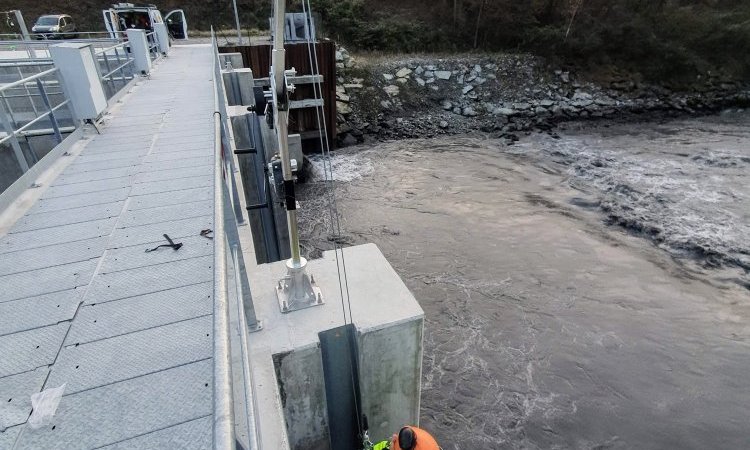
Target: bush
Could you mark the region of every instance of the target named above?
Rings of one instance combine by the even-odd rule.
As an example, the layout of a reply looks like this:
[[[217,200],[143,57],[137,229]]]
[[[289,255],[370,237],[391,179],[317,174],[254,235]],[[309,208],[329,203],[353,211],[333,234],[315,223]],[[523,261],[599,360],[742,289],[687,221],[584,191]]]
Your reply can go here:
[[[492,51],[505,50],[532,52],[566,63],[595,67],[612,65],[639,73],[647,80],[657,81],[690,82],[699,74],[718,69],[734,76],[747,76],[750,72],[750,10],[750,2],[727,0],[714,4],[698,0],[528,0],[412,0],[369,2],[358,0],[314,0],[314,8],[321,12],[324,26],[334,38],[358,50],[372,50],[402,52],[471,50],[475,48]],[[580,5],[573,19],[571,6]]]

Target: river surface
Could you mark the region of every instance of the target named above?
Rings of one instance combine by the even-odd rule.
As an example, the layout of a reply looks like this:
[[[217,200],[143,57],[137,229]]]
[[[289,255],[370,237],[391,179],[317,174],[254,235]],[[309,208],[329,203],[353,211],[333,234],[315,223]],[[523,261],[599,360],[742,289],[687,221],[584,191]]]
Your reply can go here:
[[[513,145],[479,135],[382,143],[336,151],[332,160],[342,235],[331,234],[322,183],[312,180],[302,188],[302,234],[305,251],[313,257],[336,240],[346,245],[375,242],[417,298],[426,313],[421,425],[431,430],[445,449],[596,448],[750,448],[750,198],[750,114],[734,112],[711,117],[636,124],[573,123],[553,134],[530,134]],[[320,173],[321,160],[312,161]]]

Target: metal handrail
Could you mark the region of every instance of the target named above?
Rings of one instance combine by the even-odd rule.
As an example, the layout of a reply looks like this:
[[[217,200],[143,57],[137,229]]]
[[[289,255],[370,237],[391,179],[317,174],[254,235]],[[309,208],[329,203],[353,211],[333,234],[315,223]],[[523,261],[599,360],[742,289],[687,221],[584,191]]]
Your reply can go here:
[[[69,99],[65,99],[61,102],[53,106],[50,95],[45,86],[53,84],[41,78],[58,73],[58,68],[54,68],[24,77],[19,67],[20,80],[0,86],[0,119],[6,135],[0,139],[0,145],[9,142],[21,169],[25,174],[31,167],[24,154],[18,138],[19,135],[27,136],[30,128],[45,118],[49,119],[57,143],[61,143],[63,139],[62,132],[55,113],[69,104]],[[21,126],[17,116],[15,116],[6,92],[18,88],[24,89],[33,109],[33,119]],[[33,81],[45,108],[41,112],[36,106],[29,88]],[[31,151],[32,166],[37,162],[36,155]],[[13,94],[13,98],[18,97]]]
[[[51,74],[56,72],[59,69],[53,68],[39,73],[17,81],[1,86],[0,87],[0,93],[8,89],[23,85],[27,83]]]
[[[28,67],[47,65],[54,65],[53,61],[49,58],[39,58],[35,60],[29,60],[27,57],[22,59],[4,59],[0,60],[0,67],[17,67],[24,66],[22,67],[30,66]]]
[[[45,48],[63,43],[90,43],[94,44],[99,43],[108,43],[121,41],[121,39],[113,38],[96,38],[92,39],[77,39],[55,40],[0,40],[0,46],[12,46],[27,45]]]
[[[235,281],[234,294],[228,301],[232,302],[237,314],[239,341],[231,341],[239,346],[239,352],[241,356],[241,369],[243,382],[235,398],[242,398],[244,405],[244,424],[247,429],[249,450],[256,450],[260,448],[260,429],[258,425],[257,398],[254,394],[255,388],[250,364],[247,337],[248,330],[260,330],[260,323],[255,315],[250,290],[247,284],[247,277],[242,260],[242,253],[239,235],[238,222],[243,221],[241,207],[235,208],[234,202],[239,201],[234,183],[234,172],[233,145],[228,136],[230,132],[226,115],[226,102],[220,61],[215,37],[212,33],[213,50],[215,109],[216,154],[215,179],[217,195],[215,210],[222,215],[215,217],[215,223],[222,222],[222,233],[215,232],[216,245],[226,257],[229,252]],[[234,213],[239,210],[240,218]]]
[[[107,94],[108,98],[114,95],[117,90],[115,83],[117,81],[125,83],[126,80],[133,80],[135,77],[132,68],[126,72],[125,68],[134,63],[134,59],[127,52],[128,43],[124,41],[111,46],[99,49],[94,52],[98,63],[103,63],[105,67],[100,67],[100,72],[105,72],[100,74],[100,78],[103,83],[108,83],[109,89]],[[116,59],[116,66],[113,68],[110,63],[110,59]],[[118,72],[121,74],[118,78],[113,75]]]
[[[95,55],[99,56],[100,55],[110,51],[114,49],[122,47],[123,49],[127,44],[127,42],[118,42],[120,43],[107,47],[101,48],[95,51]]]
[[[125,67],[126,66],[133,63],[133,59],[129,60],[112,70],[106,74],[102,75],[100,79],[108,81],[111,79],[113,73],[118,71]]]
[[[225,234],[224,189],[224,167],[222,147],[222,127],[217,88],[214,82],[215,107],[214,120],[214,233],[214,303],[214,418],[213,433],[215,450],[235,449],[235,428],[232,385],[229,322],[227,260],[227,246]]]
[[[58,110],[64,106],[68,105],[70,101],[66,99],[66,100],[57,105],[58,106],[53,107],[43,114],[30,121],[23,126],[13,131],[8,133],[8,135],[0,140],[0,145],[6,142],[12,138],[12,137],[22,133],[31,126]]]

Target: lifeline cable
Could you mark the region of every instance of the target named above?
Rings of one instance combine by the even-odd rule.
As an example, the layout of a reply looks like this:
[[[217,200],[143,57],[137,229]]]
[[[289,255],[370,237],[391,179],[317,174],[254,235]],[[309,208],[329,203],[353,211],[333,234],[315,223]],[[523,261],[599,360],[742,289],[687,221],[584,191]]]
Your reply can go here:
[[[337,237],[340,236],[340,226],[337,230],[334,224],[338,222],[338,217],[336,206],[333,184],[333,174],[330,159],[330,153],[326,151],[328,144],[327,133],[324,140],[325,117],[321,110],[323,106],[315,106],[321,150],[321,154],[323,157],[324,181],[326,185],[326,194],[328,197],[328,202],[327,206],[330,217],[331,231],[333,235],[334,249],[337,266],[341,299],[345,325],[347,324],[346,309],[344,302],[344,287],[342,281],[342,265],[338,255],[339,245]],[[306,41],[308,48],[308,52],[310,71],[313,76],[319,75],[319,70],[317,64],[317,56],[311,36],[308,34]],[[318,100],[319,92],[322,100],[322,88],[317,80],[313,78],[314,99]],[[312,10],[307,8],[304,0],[302,4],[304,14],[311,19]],[[349,308],[349,322],[351,322],[351,308]],[[315,60],[313,60],[313,52],[315,52]],[[347,300],[349,297],[347,285]],[[323,116],[322,122],[321,115]]]
[[[338,265],[338,250],[341,249],[341,265],[343,269],[345,291],[349,312],[349,322],[352,323],[352,315],[345,258],[342,247],[340,247],[336,238],[340,238],[341,234],[341,227],[338,214],[337,209],[333,179],[333,173],[330,152],[330,145],[327,133],[327,127],[326,118],[323,110],[324,106],[316,106],[316,113],[319,131],[320,142],[324,168],[325,180],[329,197],[329,211],[331,214],[331,227],[334,234],[334,247]],[[317,56],[317,50],[309,34],[307,40],[310,69],[313,75],[320,75],[320,71]],[[320,98],[321,102],[324,102],[321,82],[317,79],[313,79],[314,96],[316,100]],[[312,25],[312,10],[309,0],[303,0],[302,4],[304,12]],[[345,319],[346,325],[346,313],[344,313]],[[343,291],[342,293],[342,304],[343,302]]]
[[[343,316],[345,326],[347,325],[346,310],[344,303],[344,290],[346,294],[346,301],[349,312],[349,323],[353,325],[353,320],[344,252],[339,239],[341,235],[341,227],[336,204],[332,165],[330,155],[330,144],[328,139],[324,105],[324,100],[321,83],[317,77],[320,73],[315,45],[312,34],[313,26],[312,10],[309,0],[302,0],[303,11],[310,26],[307,35],[307,42],[310,71],[313,76],[314,99],[321,98],[321,105],[315,107],[322,155],[326,187],[329,198],[328,210],[331,217],[331,229],[334,234],[334,250],[336,258]],[[357,397],[357,385],[358,380],[354,379],[354,363],[351,351],[349,358],[352,377],[352,385],[356,420],[359,436],[363,436],[361,408]],[[337,253],[341,250],[341,268],[339,268],[339,258]],[[344,289],[342,289],[342,273]],[[329,80],[330,83],[336,80]]]

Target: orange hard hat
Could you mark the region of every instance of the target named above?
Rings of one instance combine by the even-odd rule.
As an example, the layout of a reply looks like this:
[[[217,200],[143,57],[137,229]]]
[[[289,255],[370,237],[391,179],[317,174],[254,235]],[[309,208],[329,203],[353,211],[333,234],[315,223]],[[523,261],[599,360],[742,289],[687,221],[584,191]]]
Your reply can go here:
[[[441,450],[434,438],[426,431],[420,428],[412,426],[405,426],[399,431],[398,435],[394,435],[391,450]]]

